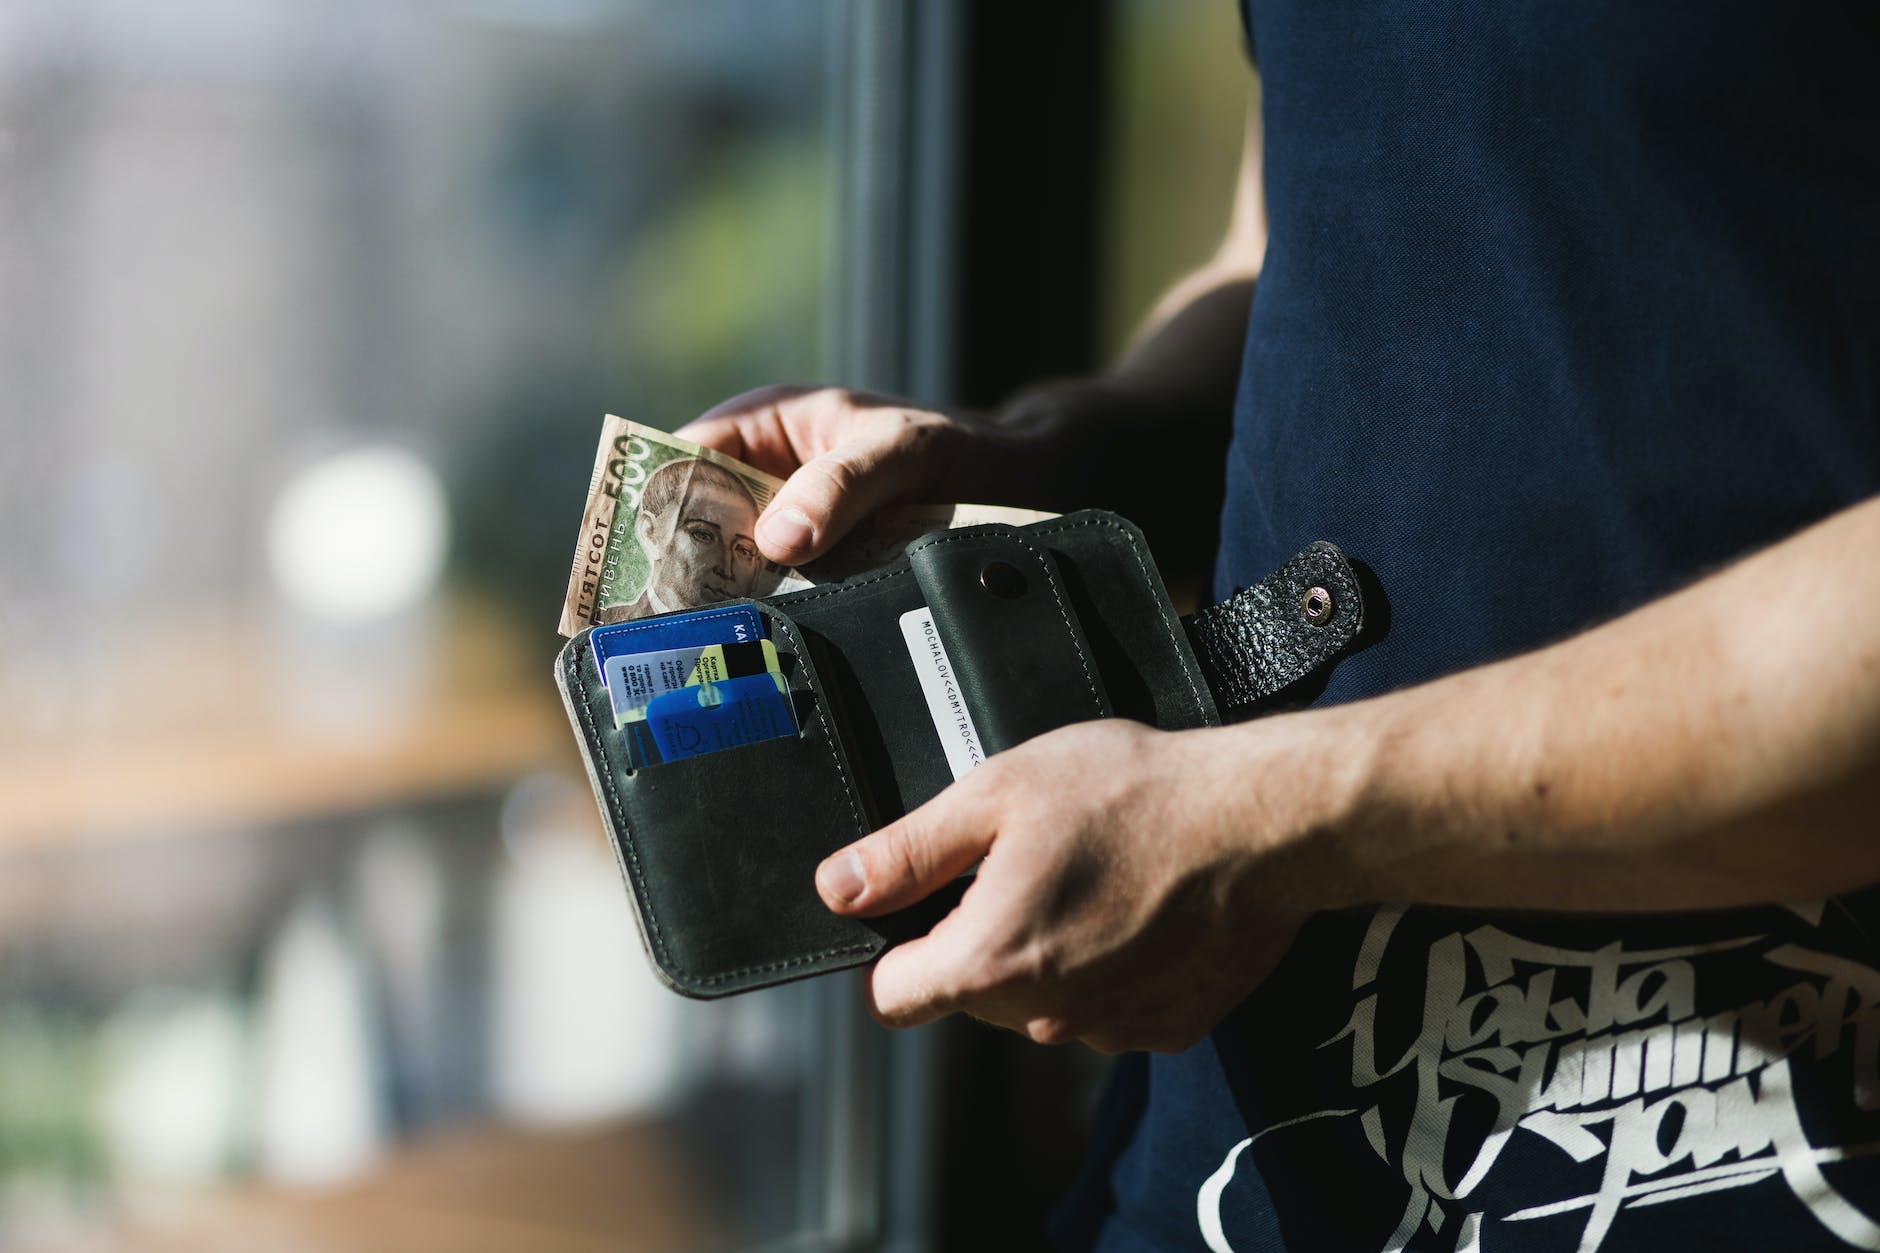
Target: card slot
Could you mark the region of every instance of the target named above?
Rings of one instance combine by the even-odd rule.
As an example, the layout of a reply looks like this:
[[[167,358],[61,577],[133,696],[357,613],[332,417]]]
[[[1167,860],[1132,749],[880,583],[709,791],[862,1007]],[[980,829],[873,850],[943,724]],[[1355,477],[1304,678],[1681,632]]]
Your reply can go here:
[[[856,964],[884,947],[883,927],[837,917],[824,907],[814,889],[814,868],[828,853],[872,829],[868,811],[830,714],[827,694],[805,642],[792,623],[761,604],[798,723],[797,732],[635,769],[589,649],[571,646],[557,672],[588,749],[587,760],[653,965],[670,988],[693,997],[712,997]]]
[[[1102,511],[1088,510],[1024,528],[1029,537],[1049,550],[1072,611],[1080,625],[1115,714],[1167,729],[1219,725],[1219,715],[1141,532],[1125,519]]]
[[[921,591],[905,562],[848,584],[794,593],[767,606],[791,621],[810,647],[846,754],[865,783],[871,815],[878,824],[891,821],[941,791],[952,779],[898,622],[900,615],[922,604]]]
[[[639,880],[649,891],[645,920],[655,959],[679,990],[696,995],[717,995],[751,981],[771,982],[781,977],[849,964],[879,949],[883,942],[873,929],[830,913],[815,892],[813,871],[825,855],[860,835],[862,820],[843,781],[834,775],[821,731],[815,730],[642,769],[621,784],[623,823]]]
[[[820,706],[814,690],[782,670],[786,654],[778,654],[779,672],[744,674],[678,688],[654,696],[636,717],[615,723],[613,733],[621,739],[621,753],[629,771],[657,770],[693,755],[722,757],[768,740],[801,736]],[[674,748],[675,743],[689,743],[686,749]]]
[[[1113,712],[1100,671],[1049,551],[1012,526],[990,525],[926,537],[909,547],[908,558],[986,753],[996,753],[1060,726],[1109,716]]]

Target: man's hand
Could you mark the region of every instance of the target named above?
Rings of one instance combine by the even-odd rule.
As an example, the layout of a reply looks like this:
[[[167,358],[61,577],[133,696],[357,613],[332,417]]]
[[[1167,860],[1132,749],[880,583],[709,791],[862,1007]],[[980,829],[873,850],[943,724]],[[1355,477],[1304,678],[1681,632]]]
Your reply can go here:
[[[757,523],[756,539],[765,556],[783,565],[798,565],[821,555],[865,516],[888,503],[950,500],[949,485],[971,446],[980,441],[953,417],[889,397],[837,388],[770,386],[732,398],[681,429],[676,434],[788,480]]]
[[[1165,733],[1118,721],[1074,725],[996,755],[923,807],[824,861],[816,882],[830,908],[857,916],[913,903],[985,858],[962,903],[927,936],[886,952],[869,984],[879,1019],[911,1026],[959,1009],[1048,1042],[1079,1038],[1099,1048],[1177,1049],[1196,1041],[1272,968],[1298,925],[1313,911],[1387,900],[1480,909],[1691,910],[1817,898],[1880,882],[1880,615],[1880,498],[1852,508],[1689,588],[1562,644],[1381,697],[1219,729]]]
[[[1200,561],[1206,546],[1192,537],[1211,533],[1220,512],[1217,494],[1193,489],[1194,466],[1215,466],[1225,449],[1254,279],[1262,265],[1267,239],[1258,101],[1251,101],[1230,228],[1213,258],[1173,286],[1138,332],[1124,359],[1100,376],[1049,380],[1027,388],[986,414],[945,413],[886,396],[828,387],[770,386],[732,397],[677,433],[789,481],[760,521],[756,538],[766,557],[789,566],[813,560],[876,508],[893,503],[982,503],[1065,510],[1108,501],[1122,502],[1153,539],[1166,530],[1170,551]],[[1181,484],[1158,500],[1157,484]]]
[[[825,860],[816,878],[825,903],[840,913],[867,916],[908,906],[980,862],[978,873],[959,906],[928,935],[890,950],[875,964],[868,983],[873,1012],[887,1026],[911,1026],[960,1010],[1049,1044],[1078,1039],[1098,1049],[1178,1051],[1197,1041],[1268,973],[1317,901],[1296,799],[1303,738],[1264,736],[1273,753],[1262,763],[1245,729],[1170,733],[1114,720],[1067,727],[995,756],[916,811]],[[1247,788],[1223,789],[1224,753],[1242,774],[1270,768],[1267,804],[1250,807]],[[1218,802],[1227,789],[1238,794],[1233,805]]]

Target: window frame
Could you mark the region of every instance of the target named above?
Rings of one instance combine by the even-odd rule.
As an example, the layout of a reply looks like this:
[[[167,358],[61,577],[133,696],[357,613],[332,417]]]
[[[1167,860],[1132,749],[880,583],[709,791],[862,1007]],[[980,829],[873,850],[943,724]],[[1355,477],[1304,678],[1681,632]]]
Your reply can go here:
[[[835,0],[829,47],[829,130],[838,154],[830,224],[826,379],[938,406],[986,405],[1035,378],[1089,371],[1096,364],[1102,151],[1109,70],[1110,4],[1013,5],[995,0]],[[816,981],[811,1041],[823,1067],[807,1098],[805,1158],[828,1167],[822,1180],[806,1179],[805,1216],[813,1249],[915,1253],[954,1247],[1035,1247],[1064,1168],[1078,1151],[1052,1128],[1027,1124],[1018,1102],[989,1099],[1040,1079],[1040,1055],[1028,1042],[955,1019],[906,1032],[883,1032],[865,1015],[859,972]],[[1083,1077],[1055,1052],[1042,1065],[1053,1098],[1064,1105]]]

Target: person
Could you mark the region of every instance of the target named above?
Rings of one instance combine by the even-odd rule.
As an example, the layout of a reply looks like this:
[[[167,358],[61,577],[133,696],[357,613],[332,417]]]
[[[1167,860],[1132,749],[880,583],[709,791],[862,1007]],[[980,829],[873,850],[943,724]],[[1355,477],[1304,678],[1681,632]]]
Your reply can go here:
[[[614,613],[615,620],[626,620],[748,596],[763,565],[754,536],[759,510],[751,491],[734,473],[701,458],[685,457],[666,462],[646,478],[633,533],[648,562],[647,582],[639,596]]]
[[[1880,20],[1871,6],[1603,2],[1558,6],[1323,6],[1263,0],[1243,6],[1262,86],[1228,234],[1216,258],[1174,291],[1108,375],[1037,387],[990,415],[956,414],[836,388],[767,388],[726,402],[683,433],[790,478],[757,524],[768,557],[800,563],[890,499],[999,498],[1046,506],[1141,502],[1166,539],[1220,525],[1215,592],[1251,584],[1311,539],[1331,539],[1372,566],[1390,601],[1385,638],[1339,664],[1315,707],[1218,729],[1166,733],[1118,721],[1070,726],[993,757],[930,802],[824,861],[816,881],[831,910],[866,916],[909,904],[984,858],[962,902],[928,935],[887,951],[866,981],[874,1014],[896,1027],[961,1011],[1032,1037],[1118,1052],[1084,1172],[1054,1230],[1063,1248],[1108,1250],[1880,1249],[1880,768],[1880,74]],[[1178,461],[1201,451],[1223,466],[1221,495],[1200,502]]]

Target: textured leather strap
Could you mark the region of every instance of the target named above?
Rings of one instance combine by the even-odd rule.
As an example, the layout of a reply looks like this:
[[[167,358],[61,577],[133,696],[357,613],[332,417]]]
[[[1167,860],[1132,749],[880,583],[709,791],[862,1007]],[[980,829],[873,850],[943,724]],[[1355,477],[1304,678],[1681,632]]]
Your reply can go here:
[[[1317,541],[1253,587],[1183,619],[1183,625],[1224,721],[1234,721],[1287,705],[1301,684],[1353,648],[1363,622],[1364,607],[1359,581],[1348,560],[1334,544]]]

